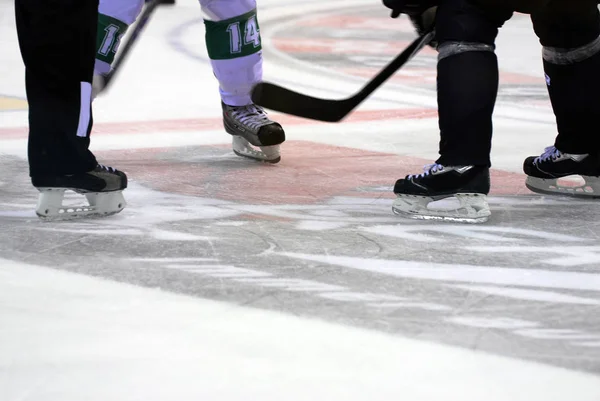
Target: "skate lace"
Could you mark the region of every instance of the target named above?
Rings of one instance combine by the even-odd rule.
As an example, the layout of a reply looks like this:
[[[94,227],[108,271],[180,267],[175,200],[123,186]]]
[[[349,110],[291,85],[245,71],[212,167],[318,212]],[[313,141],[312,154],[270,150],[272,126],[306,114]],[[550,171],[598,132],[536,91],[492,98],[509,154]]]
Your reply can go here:
[[[550,159],[555,160],[562,155],[562,151],[561,153],[555,146],[549,146],[551,147],[546,147],[543,154],[539,156],[534,159],[534,163],[537,163],[546,161]]]
[[[410,175],[409,174],[408,179],[420,178],[424,178],[424,177],[436,172],[444,170],[444,166],[440,164],[436,163],[432,163],[434,164],[429,164],[423,167],[423,173]]]
[[[98,164],[98,167],[111,173],[117,172],[116,171],[116,169],[109,166],[104,165],[100,164]]]
[[[244,125],[252,129],[252,130],[256,130],[259,128],[272,122],[267,116],[267,114],[259,107],[253,104],[245,106],[237,106],[231,108],[231,116],[235,119],[239,121]]]

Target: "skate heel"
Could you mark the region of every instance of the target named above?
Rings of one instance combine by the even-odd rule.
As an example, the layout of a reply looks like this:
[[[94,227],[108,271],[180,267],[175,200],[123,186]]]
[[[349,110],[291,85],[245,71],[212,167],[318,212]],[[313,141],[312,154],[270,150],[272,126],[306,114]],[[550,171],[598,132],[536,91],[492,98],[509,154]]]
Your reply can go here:
[[[58,216],[65,213],[65,209],[62,204],[64,196],[65,189],[61,188],[45,188],[37,188],[40,193],[36,208],[36,214],[43,219],[50,219],[54,216]]]

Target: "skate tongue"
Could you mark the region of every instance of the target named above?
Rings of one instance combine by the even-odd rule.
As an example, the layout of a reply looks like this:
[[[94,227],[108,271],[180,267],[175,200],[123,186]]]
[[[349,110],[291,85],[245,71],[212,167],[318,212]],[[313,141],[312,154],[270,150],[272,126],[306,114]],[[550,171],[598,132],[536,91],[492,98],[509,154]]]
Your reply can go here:
[[[432,163],[434,164],[429,164],[425,166],[424,165],[423,171],[422,173],[414,175],[409,175],[408,177],[409,179],[414,178],[422,178],[432,173],[434,173],[438,171],[442,171],[445,167],[441,165],[436,163]]]
[[[535,159],[535,162],[538,162],[547,160],[554,157],[560,157],[562,153],[554,146],[549,146],[544,149],[544,153]]]
[[[108,166],[100,164],[98,164],[96,168],[98,169],[98,168],[102,170],[107,171],[112,173],[118,171],[115,168]]]

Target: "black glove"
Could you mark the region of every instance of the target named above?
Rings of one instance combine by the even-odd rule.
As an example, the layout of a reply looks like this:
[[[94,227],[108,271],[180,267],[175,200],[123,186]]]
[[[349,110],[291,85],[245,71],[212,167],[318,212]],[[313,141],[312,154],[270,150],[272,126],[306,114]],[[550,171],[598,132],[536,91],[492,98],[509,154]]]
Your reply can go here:
[[[408,14],[409,16],[413,16],[420,15],[430,8],[438,5],[440,0],[382,0],[384,5],[392,10],[391,15],[392,18],[397,18],[401,14]]]
[[[422,13],[415,15],[410,15],[408,16],[416,30],[419,35],[422,35],[431,30],[431,29],[435,23],[436,15],[437,11],[437,7],[431,7]]]
[[[419,15],[408,15],[409,19],[419,35],[423,35],[431,30],[435,22],[437,7],[433,7],[428,9],[423,13]],[[437,49],[438,43],[435,37],[428,45],[434,49]]]

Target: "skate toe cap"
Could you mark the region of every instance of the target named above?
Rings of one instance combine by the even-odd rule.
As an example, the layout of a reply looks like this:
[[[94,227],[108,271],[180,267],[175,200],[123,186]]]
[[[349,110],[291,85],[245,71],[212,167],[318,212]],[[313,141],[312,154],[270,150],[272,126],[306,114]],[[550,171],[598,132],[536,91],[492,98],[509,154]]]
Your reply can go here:
[[[534,162],[536,158],[536,156],[530,156],[526,158],[523,163],[523,170],[525,174],[529,174],[530,171],[534,169],[536,169]]]
[[[403,194],[407,192],[407,180],[403,178],[404,179],[398,179],[395,183],[393,191],[396,194]]]
[[[257,135],[260,142],[262,146],[272,146],[282,144],[285,140],[285,133],[282,127],[279,123],[274,123],[266,125],[261,127]]]

